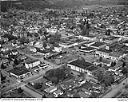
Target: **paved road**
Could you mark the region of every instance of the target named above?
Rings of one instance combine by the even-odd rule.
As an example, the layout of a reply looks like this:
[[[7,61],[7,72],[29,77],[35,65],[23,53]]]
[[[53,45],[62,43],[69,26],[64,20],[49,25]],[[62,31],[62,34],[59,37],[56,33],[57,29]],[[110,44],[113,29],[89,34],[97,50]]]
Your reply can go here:
[[[127,84],[128,84],[128,79],[127,77],[126,79],[121,82],[118,86],[112,89],[112,91],[111,91],[104,96],[102,97],[105,98],[110,98],[115,97],[115,96],[120,90],[124,88],[124,87],[123,83]],[[127,82],[127,83],[126,83],[126,82]]]
[[[25,86],[23,86],[22,89],[24,90],[32,96],[36,98],[43,98],[41,97],[43,96],[38,93],[30,89]]]
[[[35,59],[41,60],[40,61],[45,63],[51,66],[48,67],[48,68],[42,71],[38,74],[37,74],[25,79],[26,80],[22,80],[25,82],[16,82],[13,84],[1,90],[1,92],[7,92],[16,88],[23,87],[27,84],[27,82],[33,81],[37,79],[38,78],[42,77],[45,73],[46,72],[51,69],[54,69],[59,68],[63,65],[59,65],[59,66],[47,61],[42,58],[38,58],[31,56],[33,55],[26,54],[21,51],[19,51],[20,53],[25,55],[30,58]]]

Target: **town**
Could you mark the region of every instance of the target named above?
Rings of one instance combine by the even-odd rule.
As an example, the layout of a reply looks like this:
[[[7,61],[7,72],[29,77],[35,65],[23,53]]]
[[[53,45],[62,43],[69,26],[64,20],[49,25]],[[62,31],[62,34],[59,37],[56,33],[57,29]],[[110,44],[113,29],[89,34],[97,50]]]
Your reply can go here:
[[[85,7],[77,9],[45,9],[41,11],[32,11],[13,9],[9,9],[8,12],[0,12],[0,20],[1,24],[0,29],[0,56],[1,78],[1,85],[0,83],[1,91],[1,98],[128,98],[128,6],[101,6],[99,7]]]

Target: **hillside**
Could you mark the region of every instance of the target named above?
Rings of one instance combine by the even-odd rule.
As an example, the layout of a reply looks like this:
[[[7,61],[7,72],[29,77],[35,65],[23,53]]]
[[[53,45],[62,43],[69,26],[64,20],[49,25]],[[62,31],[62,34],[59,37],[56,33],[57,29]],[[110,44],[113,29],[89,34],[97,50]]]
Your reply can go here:
[[[43,8],[47,8],[45,7],[50,8],[59,8],[72,7],[76,7],[74,6],[79,7],[85,5],[90,5],[99,4],[103,5],[114,4],[128,4],[128,0],[21,0],[25,6],[30,7],[31,5],[33,9],[33,6],[35,9],[35,7],[39,8],[37,7]]]
[[[28,10],[26,9],[31,10],[31,9],[35,9],[39,8],[37,9],[52,8],[67,8],[80,7],[86,5],[93,5],[97,4],[104,5],[114,4],[118,5],[116,4],[120,5],[120,4],[122,5],[123,4],[127,5],[126,4],[128,5],[128,0],[18,0],[12,3],[14,4],[13,7],[25,9]],[[2,3],[1,7],[5,7],[4,6],[8,8],[9,6],[10,8],[9,4],[7,5],[5,4],[7,3],[3,4]],[[20,5],[19,3],[15,4],[14,3],[16,2],[20,2]]]

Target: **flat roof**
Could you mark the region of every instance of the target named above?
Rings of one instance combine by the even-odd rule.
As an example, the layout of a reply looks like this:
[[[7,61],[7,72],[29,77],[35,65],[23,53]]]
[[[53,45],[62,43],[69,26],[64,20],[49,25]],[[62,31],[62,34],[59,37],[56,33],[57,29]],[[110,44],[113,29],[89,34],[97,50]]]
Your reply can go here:
[[[103,38],[106,40],[110,40],[119,39],[119,37],[110,36],[112,37]]]
[[[92,65],[93,66],[87,67],[87,70],[92,71],[96,70],[98,68],[96,67]]]
[[[89,44],[94,42],[84,42],[86,43],[82,43],[85,44]]]
[[[81,48],[81,50],[89,51],[94,50],[96,49],[92,47],[87,47],[85,48]]]
[[[106,44],[103,42],[95,42],[95,43],[90,46],[99,47]]]
[[[17,67],[9,71],[9,72],[14,74],[18,76],[25,74],[28,72],[31,72],[24,67],[26,66],[22,67],[24,66],[20,67]]]
[[[105,49],[101,48],[101,49],[96,50],[99,51],[107,53],[111,53],[113,51]]]
[[[69,63],[70,64],[84,69],[87,69],[87,67],[94,65],[90,63],[85,61],[82,59],[83,60],[78,59]]]
[[[25,60],[25,63],[30,64],[35,62],[39,60],[28,58]]]

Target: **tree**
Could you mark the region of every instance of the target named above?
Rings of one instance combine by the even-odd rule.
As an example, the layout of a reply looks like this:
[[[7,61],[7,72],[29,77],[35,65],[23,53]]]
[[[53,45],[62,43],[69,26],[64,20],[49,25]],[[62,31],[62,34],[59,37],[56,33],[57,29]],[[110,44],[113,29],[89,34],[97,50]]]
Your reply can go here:
[[[114,67],[116,64],[116,62],[112,62],[111,65],[111,67]]]
[[[126,62],[123,61],[122,67],[124,68],[126,66]]]
[[[122,70],[122,72],[124,75],[128,75],[128,68],[127,67],[123,67]]]
[[[101,62],[103,58],[101,56],[99,59],[99,62]]]
[[[104,76],[103,79],[104,84],[107,86],[110,86],[113,82],[114,84],[114,77],[110,71],[107,71]]]
[[[1,69],[6,69],[6,67],[2,62],[1,67]]]
[[[92,92],[90,98],[97,98],[98,96],[99,95],[95,92]]]
[[[43,47],[46,48],[47,46],[47,42],[45,40],[43,43]]]
[[[109,28],[107,31],[106,29],[105,35],[106,35],[110,36],[111,30]]]
[[[25,37],[20,38],[19,40],[21,44],[28,43],[29,43],[29,40]]]
[[[22,93],[24,91],[20,88],[17,89],[18,93]]]
[[[2,81],[6,80],[6,76],[5,78],[1,72],[1,81]]]
[[[34,86],[35,89],[39,89],[43,87],[42,86],[40,83],[35,83]]]
[[[58,84],[59,80],[57,77],[51,77],[51,79],[49,79],[53,82],[51,83]]]
[[[16,58],[14,61],[15,66],[16,65],[20,64],[19,63],[19,62]]]
[[[105,73],[103,69],[99,68],[94,74],[97,78],[99,82],[103,82],[104,78],[102,77],[104,77],[104,73]]]
[[[43,96],[42,94],[42,98],[46,98],[46,97],[45,93]]]
[[[46,72],[45,76],[46,74],[46,78],[56,84],[60,81],[62,81],[66,78],[67,74],[70,74],[68,73],[67,73],[67,69],[63,68],[61,69],[54,69],[47,72]]]

